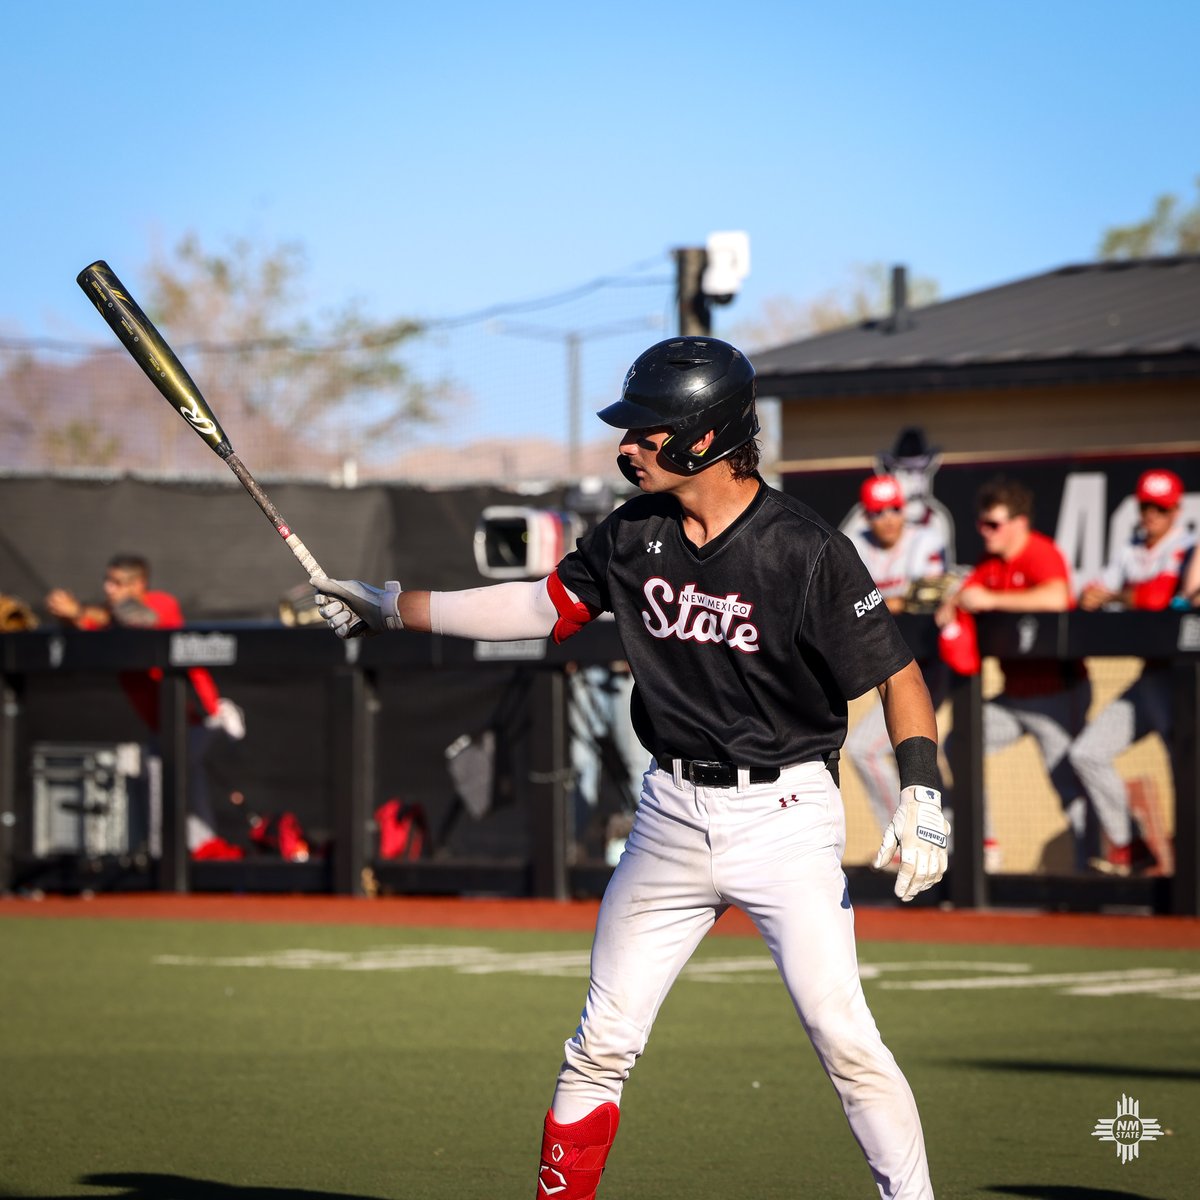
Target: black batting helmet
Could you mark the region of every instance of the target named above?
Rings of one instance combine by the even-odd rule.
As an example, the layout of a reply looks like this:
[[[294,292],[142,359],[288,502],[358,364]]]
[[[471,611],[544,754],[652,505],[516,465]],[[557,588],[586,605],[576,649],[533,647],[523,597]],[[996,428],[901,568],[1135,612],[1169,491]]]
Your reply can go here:
[[[758,435],[760,428],[755,409],[755,371],[745,355],[728,343],[705,336],[682,336],[658,342],[639,356],[625,376],[621,398],[597,414],[608,424],[625,429],[667,427],[672,433],[660,450],[664,457],[686,474],[693,474],[724,458]],[[711,430],[715,436],[708,450],[700,454],[692,453],[693,444]],[[623,473],[630,477],[625,455],[618,459]]]

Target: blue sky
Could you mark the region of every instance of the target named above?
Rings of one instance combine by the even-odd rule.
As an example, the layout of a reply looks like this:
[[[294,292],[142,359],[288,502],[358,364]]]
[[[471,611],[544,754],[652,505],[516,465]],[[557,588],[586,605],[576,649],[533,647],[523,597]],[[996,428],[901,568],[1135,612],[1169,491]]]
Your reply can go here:
[[[7,284],[0,293],[0,335],[104,340],[73,279],[81,266],[103,256],[133,288],[151,251],[193,230],[214,247],[235,236],[304,243],[310,266],[300,307],[314,313],[356,297],[373,317],[445,317],[560,291],[661,258],[722,228],[749,231],[753,270],[740,297],[718,322],[752,318],[767,297],[812,297],[846,282],[854,263],[904,262],[952,296],[1092,256],[1104,227],[1143,217],[1160,192],[1194,197],[1200,121],[1200,4],[1170,0],[1138,6],[1094,0],[810,4],[805,2],[563,4],[226,2],[6,5],[0,59],[4,184],[0,192]]]

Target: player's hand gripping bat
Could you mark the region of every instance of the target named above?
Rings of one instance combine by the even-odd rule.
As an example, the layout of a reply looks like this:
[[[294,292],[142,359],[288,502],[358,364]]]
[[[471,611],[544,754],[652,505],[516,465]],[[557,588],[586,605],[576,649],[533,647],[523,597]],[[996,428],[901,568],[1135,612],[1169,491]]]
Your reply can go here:
[[[89,297],[133,358],[166,399],[210,447],[224,460],[272,523],[309,576],[326,574],[304,544],[289,527],[276,507],[234,452],[228,439],[201,393],[157,329],[145,315],[107,264],[102,259],[83,269],[77,277],[78,284]]]

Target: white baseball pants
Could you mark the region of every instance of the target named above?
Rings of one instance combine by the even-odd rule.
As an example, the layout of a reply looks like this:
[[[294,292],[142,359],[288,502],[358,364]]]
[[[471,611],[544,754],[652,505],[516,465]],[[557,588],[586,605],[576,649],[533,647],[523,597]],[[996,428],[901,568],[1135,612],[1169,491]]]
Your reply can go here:
[[[763,936],[823,1067],[838,1092],[846,1117],[871,1169],[881,1197],[926,1200],[933,1196],[918,1112],[910,1088],[879,1033],[865,1001],[858,972],[852,910],[840,861],[846,836],[840,792],[820,761],[788,768],[773,783],[724,788],[697,786],[650,765],[633,828],[600,907],[591,960],[591,979],[579,1027],[567,1044],[552,1107],[556,1122],[577,1122],[605,1101],[619,1103],[624,1083],[646,1045],[655,1016],[679,973],[714,922],[731,904],[745,910]]]
[[[1108,838],[1114,845],[1126,845],[1131,841],[1132,830],[1126,785],[1114,766],[1114,759],[1135,742],[1156,731],[1170,747],[1173,725],[1171,698],[1171,677],[1169,668],[1152,668],[1144,671],[1121,695],[1110,702],[1082,732],[1069,749],[1070,762],[1086,790]]]
[[[1082,858],[1086,831],[1086,795],[1084,787],[1072,764],[1068,753],[1073,740],[1083,729],[1092,694],[1090,680],[1083,679],[1068,689],[1056,693],[1018,698],[1003,694],[983,704],[982,719],[985,755],[1004,748],[1028,733],[1037,742],[1047,774],[1058,796],[1075,841],[1077,859]],[[985,809],[985,836],[992,835],[991,812]],[[1106,815],[1098,813],[1103,822]]]

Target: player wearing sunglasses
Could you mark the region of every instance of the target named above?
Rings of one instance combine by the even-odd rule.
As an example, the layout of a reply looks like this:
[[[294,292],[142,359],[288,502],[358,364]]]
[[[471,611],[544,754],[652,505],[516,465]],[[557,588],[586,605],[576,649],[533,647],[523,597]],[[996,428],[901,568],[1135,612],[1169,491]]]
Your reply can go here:
[[[940,606],[935,619],[943,629],[969,615],[984,612],[1059,612],[1074,607],[1069,567],[1053,540],[1032,528],[1033,498],[1029,489],[1014,481],[999,478],[983,486],[977,497],[977,526],[986,552],[956,594]],[[1000,660],[1005,681],[1004,692],[983,704],[984,753],[1002,749],[1026,734],[1033,736],[1075,838],[1076,867],[1085,866],[1086,803],[1084,789],[1069,761],[1068,749],[1081,731],[1091,699],[1091,687],[1083,662],[1019,657]],[[985,812],[984,868],[994,871],[1001,867],[1001,855],[990,812]]]

